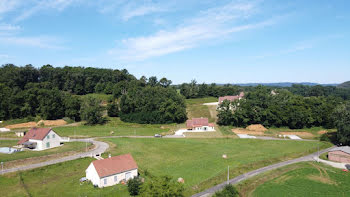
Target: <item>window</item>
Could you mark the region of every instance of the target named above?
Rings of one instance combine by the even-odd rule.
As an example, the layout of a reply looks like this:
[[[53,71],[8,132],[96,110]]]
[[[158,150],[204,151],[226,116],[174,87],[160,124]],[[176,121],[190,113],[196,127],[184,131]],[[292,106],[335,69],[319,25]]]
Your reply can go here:
[[[114,178],[114,182],[117,182],[117,175],[115,175]]]
[[[46,144],[46,148],[50,148],[50,142],[47,142]]]
[[[47,139],[50,139],[50,137],[51,136],[47,135]]]
[[[53,133],[52,138],[55,138],[55,134],[54,135]]]
[[[104,179],[104,183],[106,186],[107,182],[107,178]]]

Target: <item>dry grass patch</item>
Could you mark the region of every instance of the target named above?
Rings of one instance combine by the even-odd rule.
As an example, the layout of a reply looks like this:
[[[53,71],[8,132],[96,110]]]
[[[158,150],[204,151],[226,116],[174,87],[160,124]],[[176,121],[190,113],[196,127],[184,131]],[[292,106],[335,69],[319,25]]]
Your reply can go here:
[[[57,119],[59,120],[40,120],[37,124],[37,126],[43,125],[46,126],[59,126],[66,125],[67,123],[66,121],[62,119]]]
[[[322,135],[329,132],[325,130],[321,130],[321,131],[316,132],[321,135]]]
[[[236,134],[243,134],[258,135],[264,135],[264,132],[260,131],[255,131],[239,128],[235,128],[237,129],[232,129],[232,133],[233,132]]]
[[[37,123],[35,122],[26,122],[28,123],[23,123],[8,125],[4,127],[10,129],[24,128],[33,127],[37,126]]]

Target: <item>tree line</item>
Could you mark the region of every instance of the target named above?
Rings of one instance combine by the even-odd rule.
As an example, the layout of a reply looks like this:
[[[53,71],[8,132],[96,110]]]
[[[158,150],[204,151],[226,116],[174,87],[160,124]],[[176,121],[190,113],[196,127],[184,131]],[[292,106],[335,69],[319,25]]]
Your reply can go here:
[[[105,120],[102,116],[104,108],[100,105],[102,101],[88,96],[83,98],[79,96],[91,93],[103,93],[112,95],[107,106],[108,115],[112,117],[121,116],[122,120],[126,121],[144,123],[160,123],[183,122],[187,119],[184,99],[171,85],[172,81],[165,78],[158,79],[154,76],[147,78],[143,76],[139,79],[130,74],[125,69],[121,70],[77,67],[72,67],[66,66],[62,68],[49,65],[45,65],[40,68],[35,68],[31,65],[27,65],[23,67],[16,66],[12,64],[7,64],[0,67],[0,119],[3,120],[31,117],[40,117],[44,119],[56,119],[67,117],[77,121],[81,119],[86,121],[90,124],[96,124],[103,123]]]
[[[259,86],[254,90],[247,93],[244,99],[234,101],[234,102],[225,101],[219,106],[218,113],[218,124],[223,125],[231,125],[239,127],[244,127],[251,124],[261,124],[267,127],[288,127],[292,129],[300,129],[305,127],[320,126],[327,128],[333,128],[335,127],[333,115],[335,108],[339,105],[344,102],[341,98],[332,96],[325,97],[323,96],[317,96],[305,97],[291,93],[287,90],[282,89],[276,90],[273,94],[271,88]]]

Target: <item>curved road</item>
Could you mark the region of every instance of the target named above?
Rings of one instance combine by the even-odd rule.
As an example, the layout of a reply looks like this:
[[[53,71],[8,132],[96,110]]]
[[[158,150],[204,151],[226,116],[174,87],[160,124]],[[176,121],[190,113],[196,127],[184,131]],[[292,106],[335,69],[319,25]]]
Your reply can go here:
[[[324,149],[318,152],[313,153],[309,155],[298,158],[295,159],[282,162],[271,165],[255,170],[249,172],[241,175],[229,180],[230,185],[231,184],[236,184],[242,181],[250,178],[259,174],[272,170],[288,165],[300,162],[307,161],[313,161],[315,156],[317,156],[325,152],[326,152],[335,147],[329,147],[331,148]],[[192,197],[207,197],[224,188],[224,186],[228,183],[226,182],[220,184],[206,190],[202,192],[192,195]]]
[[[70,141],[90,142],[91,142],[95,145],[94,149],[91,150],[87,152],[82,152],[77,154],[64,157],[57,159],[49,160],[47,161],[34,164],[31,164],[14,168],[4,169],[2,173],[1,174],[9,173],[13,172],[26,170],[45,166],[54,164],[68,161],[86,157],[92,157],[93,155],[100,154],[104,153],[109,147],[107,143],[99,141],[94,140],[94,138],[89,138],[87,139],[73,139]]]

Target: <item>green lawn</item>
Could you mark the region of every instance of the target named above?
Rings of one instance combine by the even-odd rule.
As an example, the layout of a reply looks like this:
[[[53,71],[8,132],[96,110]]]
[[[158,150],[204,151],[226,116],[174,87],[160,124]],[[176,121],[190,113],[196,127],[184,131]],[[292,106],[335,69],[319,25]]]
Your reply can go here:
[[[27,150],[10,154],[6,154],[0,153],[0,161],[6,162],[21,159],[26,159],[26,158],[43,156],[60,153],[64,153],[70,151],[80,151],[85,150],[86,144],[83,142],[66,142],[63,146],[41,151],[33,151]],[[0,147],[8,147],[12,146],[17,145],[18,140],[0,140]]]
[[[188,116],[188,119],[204,117],[207,117],[209,120],[209,122],[215,122],[216,118],[216,107],[214,106],[209,106],[203,105],[203,103],[216,102],[217,102],[218,99],[214,97],[205,97],[207,98],[190,99],[186,99],[186,103]]]
[[[22,172],[7,174],[3,176],[0,176],[0,192],[2,197],[9,196],[17,197],[18,196],[31,196],[35,197],[40,196],[113,196],[121,196],[119,197],[129,196],[126,185],[119,185],[101,189],[97,188],[94,188],[92,184],[86,183],[80,184],[79,179],[85,176],[85,170],[93,159],[91,158],[85,158],[44,167]]]
[[[103,125],[99,125],[91,126],[87,125],[73,126],[67,126],[57,127],[53,129],[61,136],[65,136],[74,137],[74,136],[81,137],[89,137],[110,136],[131,136],[135,135],[140,136],[152,136],[158,133],[168,132],[168,131],[176,126],[175,124],[167,124],[163,125],[159,124],[147,124],[127,123],[122,121],[118,118],[109,118],[109,122]],[[113,130],[114,134],[111,134]]]
[[[116,138],[105,140],[116,145],[111,151],[112,155],[118,155],[124,153],[131,153],[137,162],[141,176],[147,170],[149,174],[158,175],[170,175],[176,178],[183,177],[185,181],[186,195],[187,196],[205,189],[222,182],[226,179],[226,169],[229,164],[231,178],[248,171],[282,160],[306,154],[317,149],[317,144],[328,145],[320,142],[284,141],[248,140],[226,139],[161,139]],[[91,158],[85,158],[18,173],[8,174],[0,177],[0,190],[3,196],[95,196],[128,196],[127,190],[126,186],[121,185],[98,189],[87,183],[80,185],[79,179],[85,176],[85,170],[93,159]],[[227,154],[228,159],[222,159],[222,154]]]
[[[141,172],[146,170],[151,173],[157,175],[165,174],[170,175],[177,179],[181,177],[185,179],[186,194],[189,195],[201,191],[214,185],[223,182],[226,178],[226,174],[227,166],[230,166],[231,172],[231,178],[248,171],[255,169],[274,163],[307,154],[311,151],[317,151],[317,144],[327,148],[330,145],[321,142],[285,141],[249,140],[224,138],[218,139],[213,138],[207,139],[151,139],[119,138],[105,139],[117,146],[111,150],[111,155],[117,155],[125,153],[131,153],[137,162]],[[222,154],[227,154],[228,159],[222,159]]]
[[[303,196],[308,197],[313,196],[317,197],[322,196],[349,196],[350,186],[350,173],[328,166],[314,162],[307,162],[290,165],[258,176],[246,181],[238,186],[242,196],[257,196],[261,197],[280,196]]]

